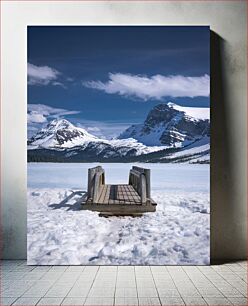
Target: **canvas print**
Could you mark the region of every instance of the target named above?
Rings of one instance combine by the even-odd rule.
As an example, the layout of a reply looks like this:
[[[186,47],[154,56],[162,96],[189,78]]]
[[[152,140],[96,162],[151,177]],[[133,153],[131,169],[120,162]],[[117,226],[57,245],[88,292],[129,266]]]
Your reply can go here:
[[[28,100],[27,109],[27,164],[28,175],[27,244],[28,264],[35,265],[188,265],[196,264],[203,265],[210,263],[210,74],[209,55],[210,31],[208,26],[29,26],[27,30],[28,46],[27,79]]]

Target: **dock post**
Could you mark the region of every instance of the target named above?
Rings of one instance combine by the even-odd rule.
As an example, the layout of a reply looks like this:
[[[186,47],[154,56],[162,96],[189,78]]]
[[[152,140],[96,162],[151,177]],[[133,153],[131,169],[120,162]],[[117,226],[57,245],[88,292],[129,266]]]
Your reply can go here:
[[[92,191],[93,183],[94,171],[91,167],[89,170],[88,168],[88,198],[92,198],[93,194]]]
[[[151,173],[150,169],[144,169],[145,174],[146,178],[146,190],[147,198],[149,198],[150,200],[151,196]]]
[[[142,204],[146,203],[147,198],[146,177],[144,173],[143,173],[141,174],[140,175],[140,190],[141,188],[140,192],[141,202]]]

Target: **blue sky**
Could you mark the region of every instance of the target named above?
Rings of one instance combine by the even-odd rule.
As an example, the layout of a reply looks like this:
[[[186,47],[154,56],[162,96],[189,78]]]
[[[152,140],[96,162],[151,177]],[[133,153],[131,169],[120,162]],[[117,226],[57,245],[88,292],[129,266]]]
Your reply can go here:
[[[151,108],[159,103],[171,101],[184,106],[209,107],[209,80],[210,70],[209,37],[210,33],[209,27],[203,26],[169,26],[135,27],[131,26],[113,27],[83,26],[79,27],[69,26],[28,26],[28,84],[29,134],[55,117],[63,117],[97,135],[109,138],[116,136],[124,129],[134,123],[142,122]]]

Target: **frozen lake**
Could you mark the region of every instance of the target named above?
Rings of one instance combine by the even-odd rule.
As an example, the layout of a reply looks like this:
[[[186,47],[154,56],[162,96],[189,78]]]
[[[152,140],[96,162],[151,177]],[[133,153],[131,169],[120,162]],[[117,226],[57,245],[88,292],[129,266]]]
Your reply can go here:
[[[152,182],[152,197],[157,203],[157,212],[147,213],[138,218],[126,217],[113,217],[107,218],[99,217],[98,213],[80,210],[79,201],[82,195],[77,191],[85,191],[87,184],[87,168],[98,165],[102,165],[106,173],[106,182],[114,184],[128,182],[129,170],[133,164],[113,164],[79,163],[75,164],[49,163],[29,163],[28,171],[28,264],[44,265],[49,264],[91,264],[95,265],[120,264],[126,265],[133,264],[191,264],[209,264],[210,211],[209,198],[209,165],[171,164],[138,164],[139,166],[151,169]]]
[[[112,184],[127,183],[128,179],[129,171],[134,164],[114,163],[42,163],[28,163],[28,187],[37,188],[64,188],[85,189],[87,185],[87,172],[88,168],[100,165],[105,169],[106,177],[106,183]],[[185,164],[165,164],[143,163],[139,163],[138,166],[151,169],[151,184],[153,190],[178,191],[176,190],[209,192],[209,165],[193,164],[195,165]]]

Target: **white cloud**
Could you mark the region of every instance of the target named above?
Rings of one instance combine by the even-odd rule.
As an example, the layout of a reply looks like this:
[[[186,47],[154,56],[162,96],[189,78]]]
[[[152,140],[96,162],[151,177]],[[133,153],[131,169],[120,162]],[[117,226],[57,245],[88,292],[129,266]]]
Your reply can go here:
[[[56,80],[61,73],[55,69],[47,66],[38,66],[28,63],[27,69],[28,79],[28,84],[31,85],[47,85]],[[52,84],[55,85],[59,85],[57,84]]]
[[[65,109],[57,108],[52,107],[47,105],[41,104],[28,104],[28,113],[34,113],[42,115],[46,117],[50,116],[51,117],[57,117],[67,115],[77,114],[81,112],[79,111],[70,111]]]
[[[59,86],[65,89],[67,89],[67,88],[63,83],[56,81],[51,83],[53,84],[51,85],[58,86]]]
[[[42,127],[43,127],[46,122],[50,119],[62,117],[67,115],[71,115],[80,113],[80,111],[72,111],[64,109],[59,108],[55,108],[47,105],[41,104],[28,104],[27,108],[28,112],[27,114],[28,132],[28,137],[30,137],[35,133]]]
[[[109,79],[106,83],[99,81],[91,81],[81,83],[86,87],[101,90],[109,94],[118,94],[124,96],[130,96],[137,97],[143,100],[156,99],[160,99],[167,96],[170,97],[190,97],[203,96],[208,97],[210,92],[210,80],[209,75],[205,75],[198,77],[189,77],[178,75],[163,76],[158,74],[151,77],[136,75],[117,73],[109,73]]]
[[[100,132],[101,131],[100,128],[96,127],[89,127],[88,126],[87,131],[92,132]]]
[[[77,126],[85,129],[90,133],[100,138],[107,139],[111,139],[115,138],[120,135],[121,131],[122,132],[133,124],[138,123],[136,122],[125,122],[105,121],[98,121],[82,119],[81,118],[80,122],[77,122]]]
[[[29,124],[32,123],[43,123],[47,121],[46,117],[42,114],[39,113],[35,111],[31,111],[31,112],[27,114],[27,121]]]

